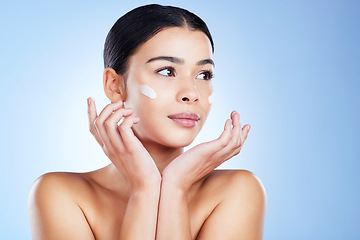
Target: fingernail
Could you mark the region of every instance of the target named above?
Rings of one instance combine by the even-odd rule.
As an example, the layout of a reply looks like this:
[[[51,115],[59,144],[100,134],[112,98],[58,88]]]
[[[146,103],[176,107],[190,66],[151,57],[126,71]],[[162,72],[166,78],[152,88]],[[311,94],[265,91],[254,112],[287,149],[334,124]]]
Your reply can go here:
[[[90,105],[91,104],[91,100],[90,96],[87,100],[87,104]]]

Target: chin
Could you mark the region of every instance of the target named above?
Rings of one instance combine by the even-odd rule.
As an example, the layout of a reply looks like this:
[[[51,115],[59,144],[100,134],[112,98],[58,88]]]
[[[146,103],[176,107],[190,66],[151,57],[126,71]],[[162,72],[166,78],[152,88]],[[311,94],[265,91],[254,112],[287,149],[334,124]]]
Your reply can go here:
[[[173,141],[175,142],[170,143],[168,147],[175,148],[181,148],[189,146],[193,141]]]
[[[188,134],[187,135],[183,134],[184,135],[180,134],[179,136],[172,136],[166,139],[163,139],[166,141],[163,141],[163,145],[168,147],[175,148],[182,148],[187,146],[191,144],[194,140],[196,136],[192,135],[192,136]]]
[[[137,127],[134,126],[133,128],[135,135],[139,138],[141,142],[146,143],[151,143],[159,144],[165,147],[174,148],[182,148],[187,146],[191,144],[194,140],[200,131],[202,126],[199,126],[195,128],[175,128],[174,126],[168,127],[166,125],[159,129],[158,126],[154,127],[146,126],[146,128],[138,128],[142,126],[139,123]]]

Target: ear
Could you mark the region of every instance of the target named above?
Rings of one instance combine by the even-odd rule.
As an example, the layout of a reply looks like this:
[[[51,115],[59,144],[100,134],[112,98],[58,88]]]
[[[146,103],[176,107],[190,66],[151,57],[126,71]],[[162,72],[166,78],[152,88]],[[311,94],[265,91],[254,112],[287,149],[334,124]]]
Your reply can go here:
[[[104,90],[106,95],[110,100],[112,102],[116,102],[120,100],[124,102],[126,99],[126,91],[124,81],[124,77],[121,75],[117,74],[115,70],[109,67],[104,70],[103,77],[103,82]]]

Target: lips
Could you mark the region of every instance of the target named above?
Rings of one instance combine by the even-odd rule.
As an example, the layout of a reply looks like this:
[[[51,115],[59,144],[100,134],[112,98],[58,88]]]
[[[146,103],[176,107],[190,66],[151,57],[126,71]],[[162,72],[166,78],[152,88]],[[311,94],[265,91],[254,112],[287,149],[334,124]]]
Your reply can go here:
[[[170,115],[167,117],[176,123],[183,127],[191,128],[196,126],[198,121],[200,120],[200,116],[196,114],[188,112],[185,112],[181,113]]]

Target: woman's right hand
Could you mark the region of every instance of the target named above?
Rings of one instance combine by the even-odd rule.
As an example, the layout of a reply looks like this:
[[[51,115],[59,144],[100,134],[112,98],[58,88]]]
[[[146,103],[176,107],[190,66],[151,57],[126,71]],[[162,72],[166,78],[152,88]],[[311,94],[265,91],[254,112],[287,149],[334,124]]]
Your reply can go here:
[[[100,115],[97,115],[95,103],[91,98],[88,98],[88,110],[90,126],[90,131],[114,165],[127,180],[131,191],[135,191],[142,190],[147,187],[154,186],[153,184],[161,184],[161,176],[158,169],[151,156],[139,140],[134,134],[132,128],[133,125],[139,123],[140,119],[133,116],[133,109],[125,109],[121,101],[109,104],[101,111]],[[117,124],[123,119],[120,125]]]

